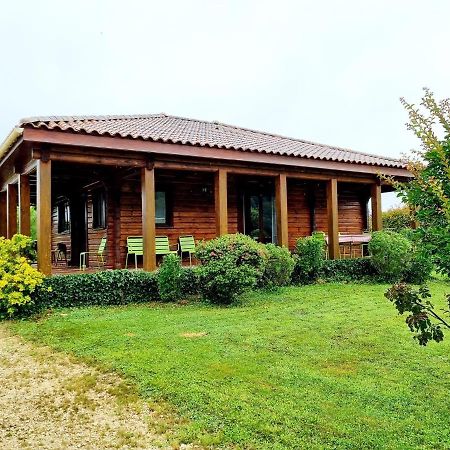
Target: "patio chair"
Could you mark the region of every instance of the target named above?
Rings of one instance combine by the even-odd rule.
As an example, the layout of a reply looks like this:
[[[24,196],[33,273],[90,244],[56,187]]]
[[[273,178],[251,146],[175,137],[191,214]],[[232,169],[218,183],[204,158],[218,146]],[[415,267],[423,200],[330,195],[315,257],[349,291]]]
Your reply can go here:
[[[135,259],[135,266],[136,270],[138,268],[137,261],[137,257],[139,256],[143,256],[143,237],[141,236],[130,236],[128,237],[127,238],[127,251],[125,268],[127,269],[128,265],[128,260],[130,255],[134,255]]]
[[[189,235],[190,236],[180,236],[179,239],[180,253],[182,258],[184,252],[189,254],[189,258],[190,266],[192,265],[192,255],[195,254],[196,250],[196,246],[195,241],[193,236]]]
[[[107,241],[106,237],[103,237],[100,242],[99,247],[96,253],[97,257],[98,268],[101,269],[100,268],[105,266],[105,261],[104,256],[106,248],[107,242]],[[87,261],[87,255],[88,255],[94,252],[81,252],[80,255],[80,270],[85,270],[87,265],[86,263]]]
[[[176,244],[177,246],[176,250],[171,250],[168,236],[156,236],[155,243],[156,251],[156,255],[160,255],[177,254],[179,250],[179,246],[180,245]]]
[[[56,249],[52,251],[52,262],[56,265],[58,265],[59,261],[63,262],[64,260],[66,267],[68,264],[68,252],[67,245],[64,243],[57,243]]]

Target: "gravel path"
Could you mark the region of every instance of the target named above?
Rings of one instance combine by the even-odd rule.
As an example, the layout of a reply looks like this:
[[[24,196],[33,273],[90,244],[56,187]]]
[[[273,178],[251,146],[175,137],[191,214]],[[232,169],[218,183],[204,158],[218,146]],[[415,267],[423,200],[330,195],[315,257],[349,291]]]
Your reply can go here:
[[[173,421],[150,409],[149,405],[135,395],[131,387],[115,374],[101,371],[43,347],[38,347],[10,334],[5,327],[0,325],[0,449],[138,449],[161,449],[172,448],[162,434],[165,424]],[[185,449],[193,447],[182,445]]]

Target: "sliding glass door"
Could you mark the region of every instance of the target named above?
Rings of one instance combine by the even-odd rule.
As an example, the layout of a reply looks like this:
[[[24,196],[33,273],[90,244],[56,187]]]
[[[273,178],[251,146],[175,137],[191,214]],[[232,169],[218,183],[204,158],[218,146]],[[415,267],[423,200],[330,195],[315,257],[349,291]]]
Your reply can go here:
[[[260,194],[244,193],[242,198],[243,204],[243,215],[244,233],[256,240],[263,243],[276,243],[276,222],[275,213],[274,196],[269,194]]]

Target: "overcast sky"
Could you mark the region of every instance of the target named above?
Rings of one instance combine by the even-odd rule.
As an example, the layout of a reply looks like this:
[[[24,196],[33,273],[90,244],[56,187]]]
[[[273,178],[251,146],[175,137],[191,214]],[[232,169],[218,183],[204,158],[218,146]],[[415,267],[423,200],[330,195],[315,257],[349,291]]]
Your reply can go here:
[[[450,2],[445,0],[411,1],[260,1],[82,1],[70,2],[34,0],[2,3],[2,23],[0,27],[0,142],[22,116],[47,115],[164,113],[227,123],[377,154],[396,157],[418,144],[405,127],[406,116],[399,102],[400,95],[413,102],[420,99],[422,86],[428,86],[440,97],[450,97],[450,26]],[[393,199],[386,199],[385,206],[393,204]]]

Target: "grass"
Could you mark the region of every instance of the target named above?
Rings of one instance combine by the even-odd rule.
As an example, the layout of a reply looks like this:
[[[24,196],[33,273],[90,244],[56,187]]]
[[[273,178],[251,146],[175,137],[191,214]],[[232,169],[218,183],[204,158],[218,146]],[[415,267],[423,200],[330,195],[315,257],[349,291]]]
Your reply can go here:
[[[55,313],[37,321],[15,322],[10,327],[22,336],[113,368],[136,382],[142,395],[151,399],[169,401],[186,420],[179,433],[182,441],[194,441],[207,445],[262,449],[368,448],[373,449],[450,448],[449,409],[450,369],[450,335],[443,343],[420,347],[414,342],[401,317],[383,296],[387,285],[325,284],[286,289],[276,294],[252,293],[237,307],[221,308],[192,303],[186,306],[163,305],[73,309]],[[430,284],[437,303],[450,291],[450,283],[441,279]]]

